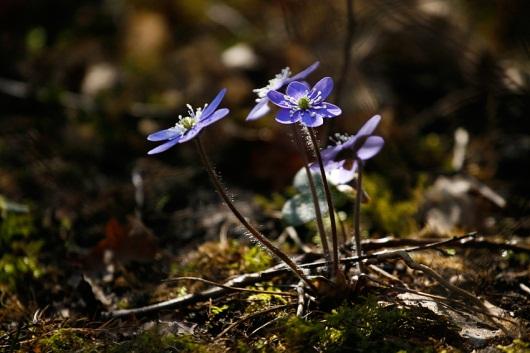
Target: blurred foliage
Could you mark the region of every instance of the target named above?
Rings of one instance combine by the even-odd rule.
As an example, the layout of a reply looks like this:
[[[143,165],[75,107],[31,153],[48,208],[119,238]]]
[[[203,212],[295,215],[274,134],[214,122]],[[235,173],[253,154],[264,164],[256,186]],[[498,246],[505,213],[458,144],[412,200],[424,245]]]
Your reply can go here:
[[[362,212],[371,226],[370,228],[378,230],[384,234],[394,234],[400,236],[405,236],[414,234],[419,228],[418,221],[415,217],[420,203],[424,188],[424,179],[420,178],[419,184],[416,188],[411,198],[406,200],[395,200],[393,194],[393,190],[389,188],[384,178],[379,175],[371,174],[364,179],[364,186],[371,200],[368,204],[362,206]]]
[[[4,290],[8,289],[13,290],[24,283],[24,279],[26,275],[32,278],[38,278],[43,274],[44,268],[38,259],[45,241],[35,239],[36,231],[33,218],[29,211],[22,213],[6,209],[1,218],[0,222],[0,246],[3,250],[0,259],[0,286]]]

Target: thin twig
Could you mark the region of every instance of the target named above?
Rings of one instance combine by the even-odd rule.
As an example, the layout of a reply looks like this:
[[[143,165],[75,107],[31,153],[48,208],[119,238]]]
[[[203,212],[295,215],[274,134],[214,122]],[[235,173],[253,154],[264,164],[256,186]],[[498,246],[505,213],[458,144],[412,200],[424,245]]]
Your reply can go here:
[[[298,305],[293,303],[294,304],[287,304],[275,306],[264,310],[247,315],[239,320],[229,325],[229,326],[216,336],[216,338],[219,338],[223,336],[231,330],[236,327],[240,324],[254,317],[261,315],[267,314],[271,312],[291,307]]]
[[[175,282],[183,280],[191,280],[198,281],[218,287],[235,291],[262,294],[269,294],[283,296],[297,297],[297,294],[285,292],[279,292],[263,290],[245,288],[229,286],[218,282],[212,281],[198,277],[188,276],[181,277],[173,278],[163,281],[167,283]]]
[[[298,297],[298,304],[296,314],[299,318],[300,317],[302,316],[304,312],[305,298],[305,293],[303,285],[303,283],[299,283],[296,289]]]
[[[250,337],[254,335],[258,332],[265,328],[266,327],[281,319],[280,317],[277,317],[273,319],[260,326],[253,331],[247,336]]]
[[[402,251],[398,253],[400,258],[402,258],[407,265],[411,268],[422,272],[428,276],[434,279],[443,286],[451,292],[458,295],[463,298],[468,300],[475,304],[476,307],[497,327],[502,330],[504,334],[508,336],[512,336],[505,327],[491,318],[493,315],[480,299],[471,293],[450,283],[435,271],[429,267],[423,264],[415,262],[406,251]]]
[[[142,307],[136,308],[118,310],[107,312],[103,312],[102,316],[108,318],[114,318],[132,315],[143,315],[164,310],[168,310],[191,305],[204,300],[219,298],[233,292],[233,289],[219,288],[220,287],[206,290],[199,293],[191,294],[161,302]],[[398,257],[397,252],[402,251],[412,252],[426,250],[438,246],[443,246],[458,242],[466,238],[475,236],[477,233],[471,233],[432,243],[395,251],[385,251],[359,257],[342,258],[340,263],[347,264],[370,259],[378,263],[378,257],[385,256],[386,259],[390,258],[392,253],[394,257]],[[240,275],[222,284],[227,287],[242,287],[250,285],[260,281],[266,281],[291,271],[282,263],[260,272]],[[309,269],[313,269],[326,266],[327,262],[321,260],[303,264],[299,264],[300,268]],[[305,258],[314,254],[306,254]]]

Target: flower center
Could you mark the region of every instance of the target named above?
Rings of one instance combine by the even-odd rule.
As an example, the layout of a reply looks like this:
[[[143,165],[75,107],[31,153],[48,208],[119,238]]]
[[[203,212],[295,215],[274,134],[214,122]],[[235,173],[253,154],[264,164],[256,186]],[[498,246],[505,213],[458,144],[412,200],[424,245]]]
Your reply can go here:
[[[196,123],[196,119],[195,119],[192,117],[184,117],[179,123],[184,129],[188,130],[192,128]]]
[[[308,109],[311,107],[311,103],[308,97],[302,97],[298,100],[297,104],[300,109]]]
[[[184,117],[180,116],[178,121],[175,125],[175,129],[177,129],[182,134],[186,132],[196,125],[198,121],[197,117],[189,116]]]

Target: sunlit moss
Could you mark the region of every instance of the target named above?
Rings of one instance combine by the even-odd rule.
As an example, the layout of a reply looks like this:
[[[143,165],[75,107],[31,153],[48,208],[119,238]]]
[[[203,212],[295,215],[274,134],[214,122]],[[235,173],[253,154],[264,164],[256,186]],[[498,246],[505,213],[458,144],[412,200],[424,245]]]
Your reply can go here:
[[[510,345],[503,346],[499,344],[496,348],[502,352],[505,353],[530,353],[530,343],[519,339],[515,339]]]
[[[178,335],[170,333],[162,333],[155,328],[143,332],[130,340],[118,343],[110,347],[106,350],[110,353],[149,353],[168,352],[195,353],[222,352],[224,348],[214,343],[202,342],[196,337],[192,335]]]
[[[44,268],[39,262],[39,258],[41,250],[44,244],[43,240],[32,240],[31,237],[35,231],[32,215],[28,213],[21,213],[7,212],[2,216],[0,226],[0,248],[4,249],[3,253],[0,257],[0,287],[5,287],[12,290],[16,287],[17,283],[23,280],[23,276],[30,276],[34,278],[39,278],[44,272]]]
[[[236,240],[230,240],[226,245],[219,242],[207,242],[201,245],[196,251],[191,253],[182,261],[173,265],[170,272],[174,276],[197,275],[202,277],[217,278],[221,279],[244,272],[254,272],[264,270],[272,265],[272,257],[265,250],[258,246],[249,246],[241,243]]]
[[[376,175],[370,175],[363,179],[365,188],[371,198],[371,202],[367,205],[363,207],[362,211],[373,225],[382,232],[403,235],[412,234],[418,230],[417,221],[415,217],[417,212],[423,187],[421,181],[410,199],[398,201],[394,200],[392,191],[386,184],[384,179]]]
[[[272,258],[268,252],[258,246],[252,246],[243,252],[243,256],[242,267],[246,272],[255,272],[264,270],[271,266],[272,262]]]
[[[317,320],[305,320],[299,317],[291,316],[282,322],[281,327],[285,332],[284,339],[289,352],[315,352],[319,351],[332,352],[398,352],[398,351],[427,353],[436,351],[436,347],[428,341],[428,336],[424,337],[425,341],[421,344],[414,344],[406,340],[406,334],[420,328],[414,327],[429,323],[422,329],[431,330],[435,333],[440,329],[427,326],[431,321],[418,319],[416,315],[409,311],[395,306],[384,307],[378,304],[375,298],[369,298],[362,304],[354,305],[344,304]]]
[[[95,352],[95,348],[92,347],[92,343],[82,337],[77,333],[69,329],[65,328],[66,329],[59,329],[55,331],[48,337],[39,340],[36,346],[37,351],[51,353],[66,353],[75,351],[84,352]]]

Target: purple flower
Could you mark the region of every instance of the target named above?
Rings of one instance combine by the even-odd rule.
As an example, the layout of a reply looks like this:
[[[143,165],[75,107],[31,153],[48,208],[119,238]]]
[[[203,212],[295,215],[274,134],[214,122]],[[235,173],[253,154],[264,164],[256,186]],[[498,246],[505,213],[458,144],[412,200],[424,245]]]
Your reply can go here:
[[[279,89],[293,81],[303,79],[319,67],[319,62],[317,61],[299,73],[292,76],[289,67],[284,68],[281,72],[271,79],[265,87],[253,90],[258,96],[255,103],[257,103],[248,115],[246,119],[247,121],[256,120],[262,117],[270,111],[269,104],[269,99],[267,95],[270,91]]]
[[[384,144],[384,139],[379,136],[374,136],[373,134],[381,119],[381,116],[375,115],[364,124],[359,130],[357,134],[349,137],[343,135],[337,136],[337,145],[327,147],[320,152],[323,160],[325,170],[329,180],[335,185],[347,183],[353,179],[356,171],[358,162],[363,162],[375,156],[382,148]],[[315,162],[310,168],[318,168]]]
[[[224,96],[227,89],[222,89],[213,100],[210,104],[206,104],[203,108],[200,107],[194,110],[188,103],[188,116],[183,117],[179,114],[178,121],[174,127],[158,131],[149,135],[147,138],[150,141],[167,141],[148,152],[149,155],[163,152],[170,148],[176,144],[186,142],[190,140],[198,134],[202,129],[226,116],[230,111],[225,108],[216,110]]]
[[[330,77],[326,77],[317,82],[312,89],[306,83],[295,81],[291,82],[287,87],[285,95],[277,91],[270,91],[267,95],[270,101],[281,108],[276,117],[276,121],[285,124],[290,124],[300,122],[308,127],[317,127],[323,124],[323,118],[330,118],[335,117],[341,114],[341,109],[330,103],[324,102],[331,92],[333,88],[333,81]]]

